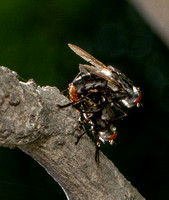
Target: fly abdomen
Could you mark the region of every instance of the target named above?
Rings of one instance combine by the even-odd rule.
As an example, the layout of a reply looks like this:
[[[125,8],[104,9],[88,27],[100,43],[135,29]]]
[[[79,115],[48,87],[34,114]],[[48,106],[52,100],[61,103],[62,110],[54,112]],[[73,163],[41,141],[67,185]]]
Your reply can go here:
[[[84,94],[89,91],[95,89],[103,88],[107,85],[107,81],[101,78],[90,73],[86,73],[88,74],[83,74],[73,81],[73,84],[76,88],[76,92],[81,95],[82,94]]]

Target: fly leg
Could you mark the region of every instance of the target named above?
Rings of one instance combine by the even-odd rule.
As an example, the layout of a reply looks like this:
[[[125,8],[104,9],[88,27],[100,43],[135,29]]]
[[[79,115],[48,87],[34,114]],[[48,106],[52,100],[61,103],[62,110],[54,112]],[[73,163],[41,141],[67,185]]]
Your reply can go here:
[[[75,142],[75,145],[77,145],[79,141],[85,133],[86,134],[88,131],[91,131],[91,129],[88,130],[83,132],[81,135],[78,136],[77,141]],[[81,125],[79,126],[79,130],[83,125]],[[85,120],[86,121],[86,120]],[[85,123],[86,123],[86,122]]]
[[[75,145],[77,145],[82,136],[88,132],[84,131],[81,135],[79,135],[76,142],[75,141]]]
[[[87,97],[82,98],[84,97],[81,98],[79,99],[68,103],[64,105],[57,105],[59,104],[55,105],[60,109],[68,107],[72,105],[73,105],[77,104],[85,98]]]
[[[68,89],[64,89],[66,90],[61,91],[61,94],[67,93],[68,91]]]
[[[98,165],[100,161],[99,160],[99,155],[100,145],[100,141],[98,141],[96,146],[95,159],[95,160]]]
[[[115,107],[122,112],[122,115],[117,117],[115,120],[123,119],[124,117],[128,116],[128,114],[125,110],[119,103],[115,102],[114,103]]]
[[[73,102],[69,102],[71,103],[68,103],[64,105],[57,105],[57,107],[61,109],[62,108],[64,108],[70,106],[72,103],[73,105]],[[68,89],[66,89],[62,91],[61,92],[62,95],[68,92]]]
[[[81,102],[85,99],[91,95],[91,93],[86,94],[88,95],[83,96],[77,100],[75,100],[64,105],[57,105],[59,104],[55,105],[60,109],[68,107],[71,105],[75,105]]]
[[[79,141],[84,134],[88,133],[88,131],[92,131],[92,129],[88,129],[90,130],[85,131],[80,135],[78,137],[76,143],[75,141],[75,145],[77,145]],[[86,129],[82,126],[84,125],[80,125],[79,128],[80,130],[80,127],[83,127],[84,131]],[[87,122],[85,119],[85,124]]]
[[[75,141],[75,145],[77,145],[82,136],[88,132],[85,130],[84,124],[90,120],[88,119],[83,119],[82,121],[82,116],[80,116],[79,120],[80,124],[78,128],[79,131],[82,127],[84,131],[81,135],[79,135],[76,142]],[[82,110],[81,113],[83,112]]]
[[[69,103],[68,103],[64,105],[58,105],[56,106],[60,109],[68,107],[74,103],[75,102],[71,102]]]

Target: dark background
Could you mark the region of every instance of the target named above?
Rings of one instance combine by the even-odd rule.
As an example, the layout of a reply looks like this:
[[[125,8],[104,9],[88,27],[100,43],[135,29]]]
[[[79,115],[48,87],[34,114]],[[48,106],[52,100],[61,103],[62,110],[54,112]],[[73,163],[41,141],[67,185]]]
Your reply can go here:
[[[169,148],[169,133],[168,129],[169,121],[169,106],[168,102],[169,96],[169,53],[168,49],[153,32],[148,25],[131,5],[125,0],[118,1],[116,0],[76,0],[72,1],[68,0],[12,0],[2,0],[0,4],[0,65],[6,66],[16,71],[19,75],[25,79],[33,78],[39,85],[43,86],[47,85],[56,86],[61,90],[66,89],[69,82],[71,82],[78,72],[78,63],[84,63],[84,61],[77,56],[68,48],[67,43],[72,43],[77,45],[84,49],[106,64],[113,65],[119,69],[132,79],[136,86],[140,86],[143,96],[142,102],[144,106],[140,108],[134,108],[130,110],[129,116],[122,121],[116,123],[118,130],[118,136],[115,147],[107,144],[102,146],[102,150],[115,164],[123,174],[139,191],[146,199],[169,199],[169,169],[169,158],[168,154]],[[12,150],[5,148],[0,148],[0,199],[6,200],[47,199],[67,199],[60,187],[46,172],[40,165],[27,155],[16,149]]]

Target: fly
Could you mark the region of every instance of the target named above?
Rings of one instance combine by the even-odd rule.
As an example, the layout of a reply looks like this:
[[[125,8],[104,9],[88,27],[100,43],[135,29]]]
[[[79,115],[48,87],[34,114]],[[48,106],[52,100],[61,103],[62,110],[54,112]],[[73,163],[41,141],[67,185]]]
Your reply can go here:
[[[95,58],[84,50],[77,46],[72,44],[67,45],[78,55],[85,60],[91,64],[80,64],[79,67],[80,72],[78,74],[70,84],[67,90],[68,91],[71,102],[65,105],[60,106],[58,107],[63,108],[71,105],[75,106],[77,110],[81,113],[80,123],[83,125],[88,122],[91,126],[91,130],[97,142],[96,143],[97,148],[96,155],[96,161],[98,161],[98,150],[101,144],[107,141],[112,144],[117,135],[116,129],[112,123],[116,120],[122,118],[127,115],[127,109],[135,106],[139,107],[142,95],[139,87],[134,86],[132,81],[121,72],[117,69],[112,66],[107,66],[100,61]],[[115,111],[117,110],[121,112],[120,116],[115,116]],[[78,141],[81,137],[80,135]]]

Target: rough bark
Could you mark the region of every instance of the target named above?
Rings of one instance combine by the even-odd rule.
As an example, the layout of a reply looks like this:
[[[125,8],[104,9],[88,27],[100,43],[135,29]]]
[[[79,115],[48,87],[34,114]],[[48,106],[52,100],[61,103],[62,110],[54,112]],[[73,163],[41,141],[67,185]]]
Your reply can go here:
[[[16,147],[27,153],[46,169],[49,174],[59,183],[66,193],[68,199],[77,200],[91,200],[136,199],[140,200],[144,199],[134,187],[127,181],[110,160],[109,160],[100,152],[100,164],[97,165],[94,158],[95,152],[95,146],[88,136],[84,135],[77,145],[75,145],[78,136],[82,131],[77,130],[78,124],[78,119],[79,115],[75,109],[71,107],[59,110],[57,104],[63,105],[69,101],[67,98],[60,94],[60,91],[55,87],[40,87],[32,80],[30,80],[26,83],[19,81],[16,73],[5,67],[0,67],[0,146],[3,146],[11,148]]]

